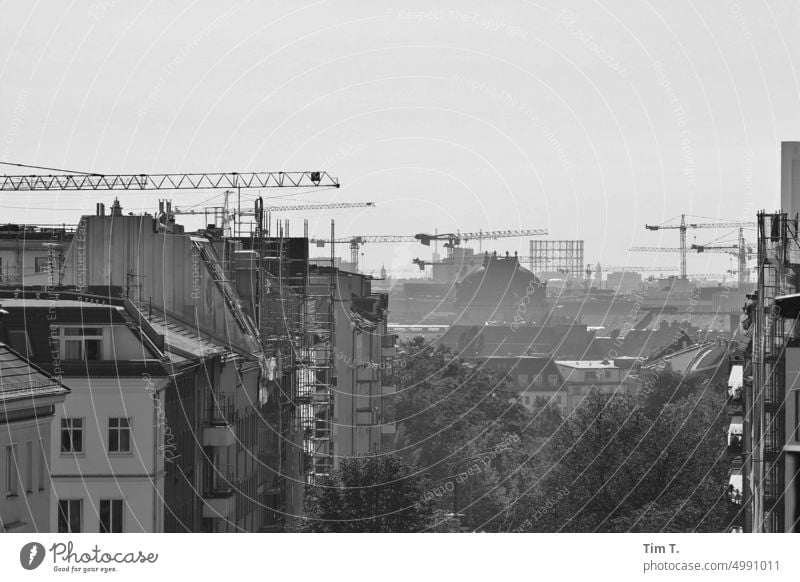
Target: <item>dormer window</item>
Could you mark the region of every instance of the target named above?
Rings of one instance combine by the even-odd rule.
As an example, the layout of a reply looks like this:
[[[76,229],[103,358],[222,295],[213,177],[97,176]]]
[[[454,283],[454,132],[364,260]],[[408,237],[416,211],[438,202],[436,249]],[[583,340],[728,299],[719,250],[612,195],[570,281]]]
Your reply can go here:
[[[75,360],[96,361],[104,359],[103,346],[103,328],[89,328],[77,327],[62,327],[60,340],[61,342],[61,356],[63,360]]]

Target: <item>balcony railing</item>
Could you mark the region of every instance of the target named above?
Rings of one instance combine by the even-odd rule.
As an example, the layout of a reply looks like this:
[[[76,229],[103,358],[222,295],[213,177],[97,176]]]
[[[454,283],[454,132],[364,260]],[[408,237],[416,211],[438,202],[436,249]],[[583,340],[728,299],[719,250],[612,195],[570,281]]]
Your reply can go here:
[[[211,394],[210,401],[206,413],[206,417],[207,421],[210,426],[227,426],[235,423],[235,406],[232,396],[226,396]]]

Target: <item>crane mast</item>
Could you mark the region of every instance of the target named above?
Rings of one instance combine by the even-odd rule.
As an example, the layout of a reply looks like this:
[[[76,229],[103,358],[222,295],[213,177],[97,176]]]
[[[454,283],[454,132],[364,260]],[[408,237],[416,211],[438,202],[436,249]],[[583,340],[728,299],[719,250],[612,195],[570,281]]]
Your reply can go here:
[[[679,225],[644,225],[647,230],[656,230],[675,229],[679,230],[679,247],[676,249],[669,249],[663,248],[662,251],[667,252],[675,251],[680,252],[680,275],[683,280],[687,279],[687,246],[686,235],[688,229],[725,228],[739,228],[739,240],[740,248],[745,248],[745,245],[742,232],[744,227],[756,227],[756,222],[708,222],[686,223],[686,214],[681,214],[681,219]],[[656,247],[634,247],[630,250],[638,250],[646,252],[654,252]],[[742,269],[740,264],[740,284],[742,284]],[[692,245],[693,250],[696,245]]]

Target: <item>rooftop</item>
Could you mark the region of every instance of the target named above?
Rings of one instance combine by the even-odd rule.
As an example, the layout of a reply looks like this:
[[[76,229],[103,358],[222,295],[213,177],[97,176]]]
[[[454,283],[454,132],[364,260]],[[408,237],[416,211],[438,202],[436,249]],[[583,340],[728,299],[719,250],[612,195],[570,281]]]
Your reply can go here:
[[[610,360],[556,360],[556,364],[566,367],[577,369],[615,369],[618,367]]]
[[[0,399],[4,400],[37,395],[59,394],[68,392],[55,379],[30,363],[20,355],[5,344],[0,343]]]

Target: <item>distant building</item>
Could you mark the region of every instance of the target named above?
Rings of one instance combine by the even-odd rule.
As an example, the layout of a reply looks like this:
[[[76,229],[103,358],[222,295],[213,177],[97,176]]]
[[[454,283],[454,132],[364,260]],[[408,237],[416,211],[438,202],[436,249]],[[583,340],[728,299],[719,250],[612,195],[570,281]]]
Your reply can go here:
[[[0,224],[0,285],[21,285],[24,279],[27,285],[58,285],[57,274],[64,260],[64,255],[75,235],[75,229],[64,227],[43,227],[21,224]]]
[[[607,274],[606,283],[606,289],[614,291],[618,293],[630,293],[639,289],[642,284],[642,278],[640,273],[629,271],[615,271]]]
[[[554,405],[566,410],[568,406],[568,395],[564,387],[560,370],[553,359],[546,355],[532,355],[528,356],[493,356],[465,358],[466,362],[474,363],[482,368],[500,374],[502,383],[500,390],[512,400],[521,404],[528,410],[533,410],[543,403]]]
[[[548,313],[546,287],[531,271],[521,266],[517,256],[499,256],[485,253],[482,265],[471,270],[458,284],[456,292],[457,324],[467,324],[504,323],[517,326],[543,321]]]
[[[617,365],[611,360],[557,360],[556,364],[561,374],[567,394],[568,410],[574,410],[586,396],[593,390],[597,390],[604,394],[620,394],[634,396],[638,395],[638,389],[636,383],[628,379],[628,371]]]
[[[29,533],[50,531],[52,485],[48,469],[51,464],[50,441],[55,409],[63,403],[69,391],[54,377],[27,361],[24,357],[4,343],[0,343],[0,532]],[[8,333],[3,329],[4,341],[8,340]]]

